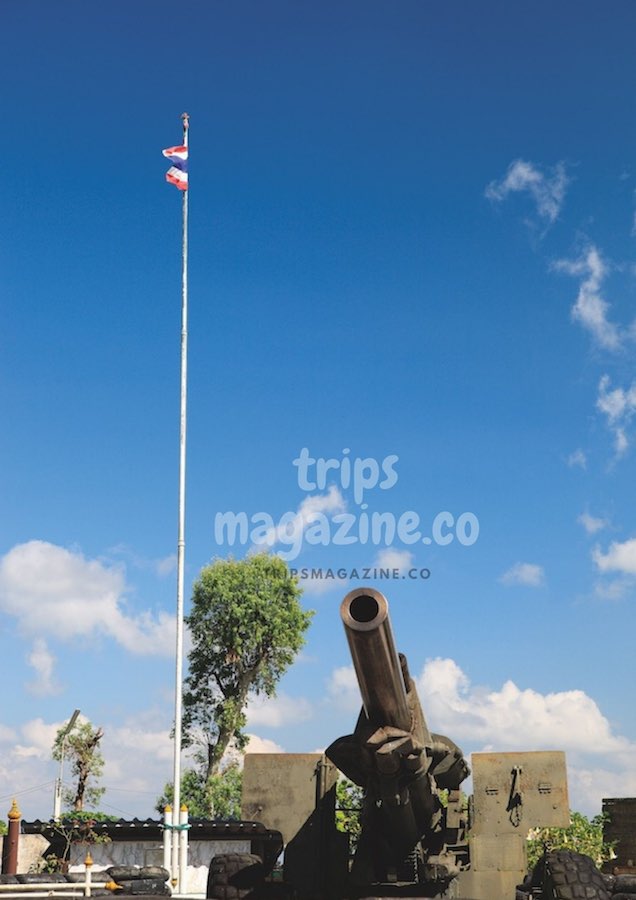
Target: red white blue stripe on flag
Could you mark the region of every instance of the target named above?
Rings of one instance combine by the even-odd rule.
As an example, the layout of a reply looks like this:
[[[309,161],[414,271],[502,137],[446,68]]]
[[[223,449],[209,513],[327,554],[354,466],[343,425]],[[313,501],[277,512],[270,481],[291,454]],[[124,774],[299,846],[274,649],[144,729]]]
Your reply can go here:
[[[168,148],[162,151],[164,156],[169,159],[172,164],[165,177],[167,181],[173,184],[181,190],[188,190],[188,175],[187,170],[188,146],[182,145]]]

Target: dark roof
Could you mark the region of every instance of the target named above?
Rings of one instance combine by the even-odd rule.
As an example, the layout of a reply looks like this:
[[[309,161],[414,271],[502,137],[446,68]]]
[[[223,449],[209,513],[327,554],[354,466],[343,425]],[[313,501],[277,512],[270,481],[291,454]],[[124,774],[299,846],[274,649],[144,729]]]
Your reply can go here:
[[[238,840],[271,835],[262,823],[255,822],[200,819],[194,818],[189,821],[189,840]],[[148,818],[144,820],[135,818],[131,820],[126,819],[97,821],[92,825],[92,831],[98,835],[108,836],[112,840],[149,840],[158,841],[162,840],[163,826],[162,821]],[[20,830],[25,834],[42,834],[47,837],[55,835],[55,823],[51,820],[47,821],[35,820],[30,822],[22,821]],[[72,827],[74,821],[72,817],[61,819],[61,824]]]

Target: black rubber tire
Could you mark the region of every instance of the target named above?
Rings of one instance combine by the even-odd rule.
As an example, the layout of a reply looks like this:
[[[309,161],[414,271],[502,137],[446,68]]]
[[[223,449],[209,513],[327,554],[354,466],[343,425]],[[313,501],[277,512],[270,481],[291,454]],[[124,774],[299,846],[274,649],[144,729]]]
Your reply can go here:
[[[134,866],[118,866],[114,865],[107,869],[108,874],[113,881],[118,882],[125,880],[128,881],[139,878],[140,867]]]
[[[140,867],[134,866],[111,866],[107,870],[111,878],[116,882],[146,879],[158,879],[162,881],[167,881],[170,876],[169,872],[164,868],[160,866],[144,866]]]
[[[19,884],[42,884],[51,883],[56,884],[67,883],[66,876],[62,873],[57,872],[53,873],[30,873],[18,874],[16,877]]]
[[[546,854],[544,875],[542,887],[544,900],[591,900],[611,900],[611,896],[606,886],[602,875],[590,857],[569,851],[556,851]]]
[[[107,870],[99,870],[97,871],[93,871],[91,875],[92,885],[98,884],[102,885],[112,880],[112,879]],[[70,872],[65,875],[66,880],[71,883],[85,882],[86,878],[86,874],[84,870]]]
[[[606,888],[611,896],[614,892],[615,888],[616,876],[612,874],[608,873],[602,873]]]
[[[207,900],[243,900],[243,898],[256,898],[258,890],[262,887],[265,875],[265,870],[260,857],[252,854],[242,853],[217,855],[210,862],[206,894]]]
[[[150,865],[146,866],[142,866],[140,869],[141,876],[144,878],[151,878],[166,882],[170,879],[170,874],[168,870],[162,866],[153,866]]]
[[[636,875],[628,874],[614,876],[614,884],[613,888],[616,893],[624,893],[628,895],[632,895],[636,894]]]

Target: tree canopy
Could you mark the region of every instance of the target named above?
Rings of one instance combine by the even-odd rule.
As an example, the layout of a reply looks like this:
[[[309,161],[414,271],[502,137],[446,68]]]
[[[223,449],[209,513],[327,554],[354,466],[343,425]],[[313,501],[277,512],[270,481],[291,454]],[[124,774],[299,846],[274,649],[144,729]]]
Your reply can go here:
[[[224,753],[232,741],[239,750],[245,746],[245,708],[250,695],[274,696],[277,683],[304,643],[304,635],[314,613],[302,609],[299,601],[302,591],[281,558],[259,553],[242,560],[218,559],[203,569],[194,585],[191,611],[185,620],[190,630],[192,646],[188,656],[189,670],[183,697],[183,744],[201,743],[204,755],[203,768],[206,783],[217,771]]]
[[[105,790],[94,783],[100,778],[103,772],[104,760],[98,747],[104,733],[102,728],[94,728],[89,721],[79,723],[67,734],[67,726],[63,725],[57,732],[52,750],[52,759],[70,761],[72,775],[77,781],[75,789],[63,791],[63,800],[75,811],[82,811],[86,804],[93,807],[97,806]]]
[[[603,826],[604,818],[602,814],[589,819],[582,813],[572,811],[570,817],[570,825],[565,828],[548,827],[532,829],[528,837],[527,849],[529,866],[533,867],[542,855],[546,844],[553,850],[569,850],[590,856],[599,867],[606,860],[611,858],[612,846],[603,842]]]
[[[180,799],[187,806],[190,818],[241,819],[242,770],[238,761],[233,761],[222,768],[206,782],[203,770],[189,769],[182,774]],[[155,807],[160,814],[164,812],[166,805],[173,803],[174,796],[173,783],[167,783]]]

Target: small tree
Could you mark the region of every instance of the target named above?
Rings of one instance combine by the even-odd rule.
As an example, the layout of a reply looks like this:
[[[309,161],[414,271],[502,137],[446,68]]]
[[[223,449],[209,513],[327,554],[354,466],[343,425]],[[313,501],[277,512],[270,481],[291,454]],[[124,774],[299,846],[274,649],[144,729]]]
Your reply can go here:
[[[184,744],[200,741],[204,754],[203,774],[206,784],[217,771],[223,756],[231,741],[241,750],[247,740],[243,732],[246,721],[244,710],[250,695],[274,696],[278,680],[291,664],[301,647],[313,613],[303,610],[299,601],[302,592],[283,559],[259,553],[242,560],[217,560],[202,570],[194,586],[192,612],[185,618],[193,641],[189,657],[189,671],[183,698]]]
[[[92,783],[103,774],[104,760],[98,747],[104,733],[101,728],[93,728],[90,722],[83,722],[67,733],[66,724],[58,730],[52,750],[52,756],[56,761],[70,760],[72,776],[78,780],[74,791],[65,791],[63,795],[64,800],[75,811],[83,811],[85,802],[94,808],[99,802],[105,790]]]
[[[67,817],[63,821],[51,822],[42,832],[49,842],[49,846],[42,857],[31,865],[29,872],[43,872],[50,873],[67,871],[73,845],[82,844],[88,845],[110,843],[111,839],[108,835],[96,833],[94,826],[101,821],[114,821],[115,817],[100,813],[80,812]]]

